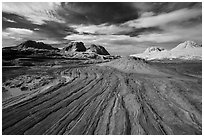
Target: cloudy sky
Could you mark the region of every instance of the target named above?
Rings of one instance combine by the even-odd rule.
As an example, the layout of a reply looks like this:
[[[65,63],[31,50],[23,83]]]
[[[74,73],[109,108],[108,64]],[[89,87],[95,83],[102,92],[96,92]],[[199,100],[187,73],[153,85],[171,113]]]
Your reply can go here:
[[[154,46],[163,47],[167,49],[171,49],[180,43],[187,40],[192,40],[200,44],[202,43],[202,3],[166,3],[168,2],[160,3],[115,3],[47,3],[8,3],[4,2],[2,5],[2,35],[3,47],[12,46],[16,45],[26,40],[33,40],[42,41],[49,44],[53,44],[55,46],[61,47],[70,41],[81,41],[88,45],[91,43],[102,45],[112,54],[126,55],[143,52],[148,47]]]

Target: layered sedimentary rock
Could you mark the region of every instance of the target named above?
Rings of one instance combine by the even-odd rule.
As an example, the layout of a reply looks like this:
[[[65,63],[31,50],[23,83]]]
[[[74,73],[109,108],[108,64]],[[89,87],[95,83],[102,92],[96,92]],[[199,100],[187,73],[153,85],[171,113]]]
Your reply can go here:
[[[155,72],[155,68],[148,64],[143,60],[136,58],[122,58],[101,66],[97,65],[73,67],[69,67],[57,69],[58,75],[55,83],[50,86],[35,92],[29,92],[29,94],[23,94],[3,101],[2,120],[2,134],[69,134],[73,135],[90,134],[117,134],[124,135],[133,134],[137,135],[142,134],[178,134],[202,134],[202,88],[201,83],[193,76],[189,77],[185,75],[174,72],[163,73]]]

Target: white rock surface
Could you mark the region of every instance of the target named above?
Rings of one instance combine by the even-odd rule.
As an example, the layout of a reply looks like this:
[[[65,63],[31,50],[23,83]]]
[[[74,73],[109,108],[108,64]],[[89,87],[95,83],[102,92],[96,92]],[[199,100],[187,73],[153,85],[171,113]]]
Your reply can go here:
[[[143,53],[131,55],[129,56],[133,56],[143,58],[147,60],[162,59],[178,59],[191,60],[195,59],[198,60],[202,60],[202,46],[195,43],[196,42],[190,41],[185,41],[185,42],[180,44],[174,48],[170,50],[166,50],[162,48],[156,47],[151,47],[146,49]]]

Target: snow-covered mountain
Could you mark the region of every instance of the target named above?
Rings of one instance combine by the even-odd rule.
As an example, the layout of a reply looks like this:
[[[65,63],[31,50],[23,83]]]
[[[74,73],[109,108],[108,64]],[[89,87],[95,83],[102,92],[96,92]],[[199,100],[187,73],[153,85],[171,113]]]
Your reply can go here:
[[[129,56],[133,56],[143,58],[147,60],[151,60],[158,59],[160,60],[165,59],[177,59],[192,60],[196,59],[197,60],[202,60],[202,46],[195,43],[196,42],[190,41],[185,41],[185,42],[180,44],[174,48],[170,50],[166,50],[162,48],[158,47],[151,47],[146,49],[143,53],[131,55]]]

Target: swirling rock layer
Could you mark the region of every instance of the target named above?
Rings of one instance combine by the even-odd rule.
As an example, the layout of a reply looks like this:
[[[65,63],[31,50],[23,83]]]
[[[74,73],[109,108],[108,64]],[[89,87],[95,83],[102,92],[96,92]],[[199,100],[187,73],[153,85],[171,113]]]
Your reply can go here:
[[[49,87],[45,90],[25,97],[24,96],[11,98],[3,102],[2,121],[2,133],[5,134],[66,134],[78,135],[83,134],[118,134],[122,135],[137,134],[202,134],[202,119],[201,117],[202,113],[201,84],[198,83],[196,79],[188,77],[172,75],[170,77],[162,74],[156,75],[155,74],[129,73],[107,66],[94,66],[72,67],[64,69],[61,73],[61,77],[66,77],[70,79]]]

